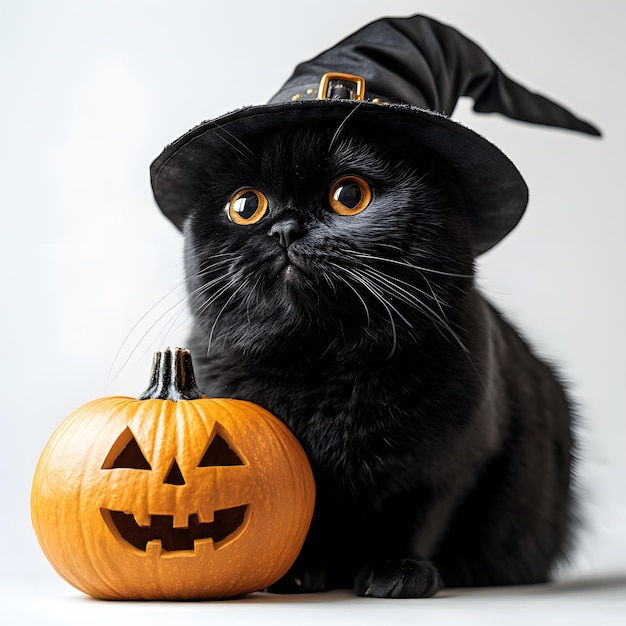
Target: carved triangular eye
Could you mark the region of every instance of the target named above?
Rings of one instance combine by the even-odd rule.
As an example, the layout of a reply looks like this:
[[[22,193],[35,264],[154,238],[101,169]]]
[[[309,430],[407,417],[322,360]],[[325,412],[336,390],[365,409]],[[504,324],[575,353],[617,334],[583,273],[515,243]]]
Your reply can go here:
[[[229,445],[223,436],[218,433],[216,433],[207,448],[199,464],[199,467],[220,466],[239,466],[245,464],[239,456]]]
[[[127,427],[118,438],[112,447],[103,464],[101,469],[131,468],[145,470],[149,470],[152,468],[141,450],[134,436],[128,427]]]

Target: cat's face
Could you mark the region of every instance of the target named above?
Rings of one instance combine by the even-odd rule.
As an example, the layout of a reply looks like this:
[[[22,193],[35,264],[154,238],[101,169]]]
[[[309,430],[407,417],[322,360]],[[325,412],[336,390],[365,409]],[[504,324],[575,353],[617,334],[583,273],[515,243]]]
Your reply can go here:
[[[207,167],[206,180],[199,180],[195,208],[185,226],[185,254],[190,306],[197,323],[207,335],[207,347],[218,352],[228,347],[249,353],[279,351],[290,346],[326,347],[341,338],[370,349],[393,350],[402,337],[418,336],[429,328],[445,326],[447,311],[471,279],[473,254],[470,232],[450,173],[425,150],[419,152],[402,141],[379,137],[365,128],[351,133],[323,128],[283,131],[241,142],[226,136],[222,153]]]

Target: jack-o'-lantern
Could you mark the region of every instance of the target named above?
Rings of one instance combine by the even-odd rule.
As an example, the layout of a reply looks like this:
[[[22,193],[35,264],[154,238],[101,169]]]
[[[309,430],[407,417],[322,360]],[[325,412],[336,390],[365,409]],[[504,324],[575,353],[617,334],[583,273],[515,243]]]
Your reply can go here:
[[[58,573],[77,588],[97,598],[180,599],[231,597],[262,589],[279,579],[295,560],[310,525],[314,502],[314,485],[311,470],[302,448],[285,425],[261,407],[245,401],[207,398],[196,388],[189,351],[177,349],[156,353],[150,388],[139,398],[111,397],[89,402],[69,416],[58,428],[44,449],[35,473],[31,497],[32,522],[43,551]]]

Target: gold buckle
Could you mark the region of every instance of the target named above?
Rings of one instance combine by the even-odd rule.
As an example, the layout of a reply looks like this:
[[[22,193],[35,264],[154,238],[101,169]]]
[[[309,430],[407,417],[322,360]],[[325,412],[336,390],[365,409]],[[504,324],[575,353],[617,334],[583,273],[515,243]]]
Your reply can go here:
[[[329,93],[333,86],[331,83],[338,81],[340,84],[333,87],[342,87],[350,91],[351,95],[350,100],[364,100],[365,96],[365,79],[360,76],[337,72],[331,72],[323,75],[320,81],[317,99],[322,100],[329,99]],[[344,82],[353,83],[355,90],[342,84]]]

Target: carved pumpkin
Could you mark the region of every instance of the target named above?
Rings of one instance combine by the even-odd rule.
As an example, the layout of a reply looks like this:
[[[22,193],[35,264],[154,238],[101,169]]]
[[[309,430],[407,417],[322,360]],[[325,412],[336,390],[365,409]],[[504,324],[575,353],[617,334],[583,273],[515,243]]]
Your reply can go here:
[[[71,414],[52,435],[39,461],[34,478],[31,499],[32,522],[43,551],[58,573],[75,587],[97,598],[160,599],[193,599],[237,596],[264,588],[282,576],[296,558],[309,527],[314,506],[314,485],[311,470],[302,448],[286,426],[261,407],[245,401],[204,398],[196,387],[189,352],[178,349],[155,354],[151,386],[140,398],[113,397],[92,401]]]

